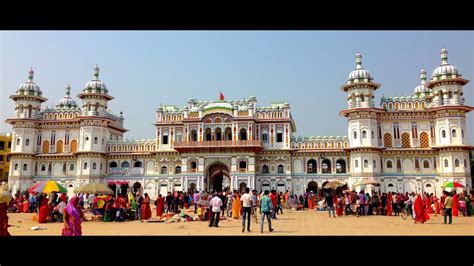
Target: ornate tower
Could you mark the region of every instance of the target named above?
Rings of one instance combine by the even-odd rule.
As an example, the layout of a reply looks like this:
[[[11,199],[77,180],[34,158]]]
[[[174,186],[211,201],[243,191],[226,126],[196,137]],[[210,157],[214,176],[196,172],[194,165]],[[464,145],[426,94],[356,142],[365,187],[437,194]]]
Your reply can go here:
[[[380,84],[374,83],[373,78],[370,72],[362,67],[362,54],[356,53],[356,68],[350,72],[346,84],[340,88],[347,93],[348,106],[346,110],[342,110],[340,114],[348,118],[349,123],[348,128],[348,132],[351,160],[350,164],[353,182],[359,179],[373,179],[380,176],[380,154],[381,146],[379,146],[377,135],[377,113],[384,110],[375,108],[374,99],[375,90],[379,88]]]
[[[469,146],[467,146],[467,139],[466,114],[474,109],[474,107],[464,106],[463,88],[469,81],[462,78],[459,70],[455,66],[448,64],[448,52],[444,47],[441,51],[441,65],[436,68],[432,73],[431,80],[426,86],[433,91],[433,101],[429,109],[434,112],[435,134],[435,142],[431,144],[434,148],[439,150],[439,166],[438,170],[442,182],[451,181],[457,181],[465,184],[469,187],[468,190],[472,187],[470,178],[469,157]]]
[[[28,73],[28,79],[25,83],[21,84],[15,94],[9,97],[15,102],[15,117],[5,121],[13,126],[11,157],[11,164],[9,176],[9,186],[13,188],[14,192],[30,185],[32,174],[34,173],[33,156],[35,151],[37,136],[36,124],[38,123],[39,115],[41,108],[41,104],[48,99],[42,97],[42,93],[39,86],[33,82],[34,74],[33,68]]]

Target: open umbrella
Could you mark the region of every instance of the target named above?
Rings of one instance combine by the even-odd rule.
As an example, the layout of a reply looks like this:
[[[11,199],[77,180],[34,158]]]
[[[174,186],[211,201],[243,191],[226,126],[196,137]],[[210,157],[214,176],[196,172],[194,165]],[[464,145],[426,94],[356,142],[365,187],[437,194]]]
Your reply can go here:
[[[465,186],[458,182],[447,182],[441,187],[448,188],[464,188]]]
[[[371,185],[378,186],[381,184],[373,180],[366,181],[362,180],[358,180],[360,181],[355,182],[353,186],[355,187],[360,186]]]
[[[76,193],[91,193],[96,194],[94,193],[103,194],[112,194],[115,192],[107,186],[103,184],[97,183],[90,183],[82,186],[75,190]]]
[[[28,192],[32,193],[34,192],[39,193],[43,193],[48,194],[52,192],[56,192],[67,193],[67,189],[55,181],[42,181],[36,184],[29,189]]]
[[[335,189],[339,187],[343,187],[341,186],[345,185],[337,181],[333,181],[329,182],[324,185],[324,189],[328,189],[330,188]]]

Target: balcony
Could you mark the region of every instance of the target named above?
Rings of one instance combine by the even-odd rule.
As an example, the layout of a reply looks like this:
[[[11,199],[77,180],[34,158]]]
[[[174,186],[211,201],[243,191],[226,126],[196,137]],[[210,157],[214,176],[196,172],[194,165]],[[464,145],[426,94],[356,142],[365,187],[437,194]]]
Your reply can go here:
[[[198,141],[182,142],[174,141],[174,149],[179,152],[202,151],[217,151],[228,150],[249,151],[258,152],[263,149],[261,140],[240,140],[238,141]]]
[[[112,167],[114,168],[109,168],[109,175],[128,176],[139,176],[144,175],[144,168],[142,167]]]

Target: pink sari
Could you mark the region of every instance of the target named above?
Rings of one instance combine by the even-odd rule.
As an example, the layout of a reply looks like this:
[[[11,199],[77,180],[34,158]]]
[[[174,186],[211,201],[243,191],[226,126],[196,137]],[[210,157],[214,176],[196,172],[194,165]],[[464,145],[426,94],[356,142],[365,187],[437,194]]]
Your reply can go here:
[[[62,231],[62,236],[82,236],[81,217],[81,212],[78,208],[77,206],[79,202],[79,198],[77,197],[73,197],[70,201],[65,209],[64,222],[65,225]]]

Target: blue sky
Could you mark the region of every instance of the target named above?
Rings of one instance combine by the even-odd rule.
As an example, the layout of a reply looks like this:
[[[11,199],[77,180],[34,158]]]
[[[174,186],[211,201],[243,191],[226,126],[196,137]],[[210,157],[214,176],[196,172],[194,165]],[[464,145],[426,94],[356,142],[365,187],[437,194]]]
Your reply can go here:
[[[348,73],[355,67],[355,55],[358,50],[363,54],[363,67],[367,68],[382,86],[376,93],[377,105],[381,96],[408,96],[419,83],[419,70],[424,67],[430,76],[434,68],[440,64],[440,48],[447,47],[449,63],[458,67],[466,80],[474,80],[474,32],[470,31],[36,31],[2,31],[0,35],[0,131],[11,131],[11,127],[3,121],[13,115],[14,102],[8,98],[26,78],[30,66],[35,70],[35,81],[41,88],[49,106],[56,103],[64,94],[64,89],[69,82],[75,97],[92,77],[93,68],[97,63],[101,70],[100,78],[107,84],[110,94],[116,98],[108,104],[114,113],[124,112],[125,126],[131,131],[126,133],[125,138],[154,138],[155,109],[161,104],[173,104],[182,108],[190,97],[202,100],[216,100],[221,90],[227,99],[239,99],[256,96],[260,106],[266,106],[275,101],[285,101],[290,103],[297,128],[297,136],[347,135],[347,120],[338,114],[347,105],[345,93],[339,87],[346,81]],[[474,106],[474,81],[464,87],[467,105]],[[474,144],[474,114],[468,114],[470,144]]]

